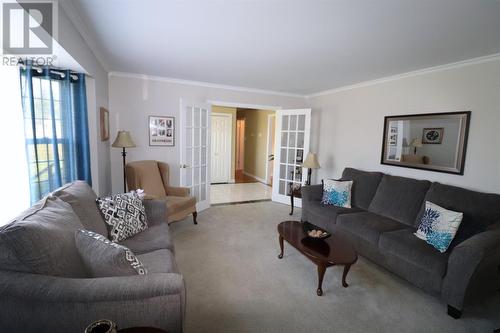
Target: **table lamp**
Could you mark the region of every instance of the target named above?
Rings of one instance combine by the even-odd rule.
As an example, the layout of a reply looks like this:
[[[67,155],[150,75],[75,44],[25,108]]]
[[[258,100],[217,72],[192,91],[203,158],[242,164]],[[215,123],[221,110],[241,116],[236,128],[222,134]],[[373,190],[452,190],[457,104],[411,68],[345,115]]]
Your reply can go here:
[[[417,148],[419,148],[423,146],[422,142],[420,138],[414,138],[411,143],[410,146],[414,148],[414,155],[418,154],[417,153]]]
[[[312,169],[319,169],[320,165],[317,159],[317,157],[316,153],[313,153],[309,152],[302,166],[302,167],[307,168],[308,168],[308,174],[307,178],[306,185],[310,185],[311,183],[311,179]]]
[[[126,148],[131,148],[136,146],[131,137],[130,133],[127,131],[119,131],[115,140],[112,145],[112,147],[121,148],[122,148],[123,168],[123,178],[124,194],[126,191],[126,174],[125,170],[126,162]]]

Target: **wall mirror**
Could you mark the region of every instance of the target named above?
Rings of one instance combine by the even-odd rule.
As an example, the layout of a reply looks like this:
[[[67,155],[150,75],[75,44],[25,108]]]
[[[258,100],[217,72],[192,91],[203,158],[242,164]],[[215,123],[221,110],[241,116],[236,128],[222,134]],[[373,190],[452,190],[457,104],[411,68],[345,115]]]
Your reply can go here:
[[[463,112],[437,113],[427,114],[392,116],[385,116],[382,154],[381,163],[384,164],[405,167],[429,170],[463,175],[471,111]]]

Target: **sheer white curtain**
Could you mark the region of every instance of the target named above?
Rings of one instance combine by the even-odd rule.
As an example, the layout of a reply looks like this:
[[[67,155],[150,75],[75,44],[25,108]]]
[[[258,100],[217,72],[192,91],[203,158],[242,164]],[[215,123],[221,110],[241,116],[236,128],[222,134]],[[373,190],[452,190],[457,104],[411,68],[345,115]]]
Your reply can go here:
[[[0,161],[0,225],[6,224],[30,205],[29,181],[24,136],[24,127],[21,101],[19,68],[15,66],[6,66],[0,65],[0,90],[1,94],[0,103],[1,116],[0,127],[0,153],[2,157]]]

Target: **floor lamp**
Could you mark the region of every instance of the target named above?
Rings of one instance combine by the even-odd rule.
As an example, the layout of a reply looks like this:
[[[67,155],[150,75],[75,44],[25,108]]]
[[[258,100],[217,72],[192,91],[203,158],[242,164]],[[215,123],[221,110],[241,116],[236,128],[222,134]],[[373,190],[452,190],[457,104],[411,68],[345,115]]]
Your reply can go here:
[[[136,147],[135,143],[133,141],[129,132],[127,131],[119,131],[115,140],[112,145],[112,147],[118,148],[122,148],[123,168],[123,178],[124,194],[126,191],[126,172],[125,168],[126,164],[126,148],[131,148]]]

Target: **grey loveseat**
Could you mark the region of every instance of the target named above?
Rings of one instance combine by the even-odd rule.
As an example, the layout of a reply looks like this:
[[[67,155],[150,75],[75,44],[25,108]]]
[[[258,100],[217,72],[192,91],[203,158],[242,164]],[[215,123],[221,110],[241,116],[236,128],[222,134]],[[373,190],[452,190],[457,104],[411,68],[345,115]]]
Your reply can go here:
[[[346,167],[341,180],[353,180],[352,209],[321,205],[322,185],[307,186],[302,189],[302,220],[311,222],[329,231],[345,235],[361,255],[377,263],[429,293],[439,297],[448,304],[448,314],[455,318],[460,318],[466,296],[484,290],[498,290],[500,283],[500,195],[476,192],[461,188],[422,180],[391,176],[377,172],[367,172]],[[448,209],[464,213],[464,218],[455,238],[447,251],[442,253],[413,235],[418,226],[425,207],[426,200]]]
[[[9,224],[0,228],[0,332],[83,332],[86,326],[96,320],[105,318],[115,321],[119,328],[138,326],[158,327],[171,332],[182,332],[185,309],[185,289],[183,277],[178,272],[174,257],[174,248],[170,237],[168,225],[165,221],[165,205],[163,201],[145,200],[149,228],[121,243],[131,249],[148,269],[148,275],[91,278],[87,275],[74,243],[75,230],[84,228],[107,236],[106,226],[95,204],[96,195],[85,182],[74,182],[58,190],[36,204]]]

